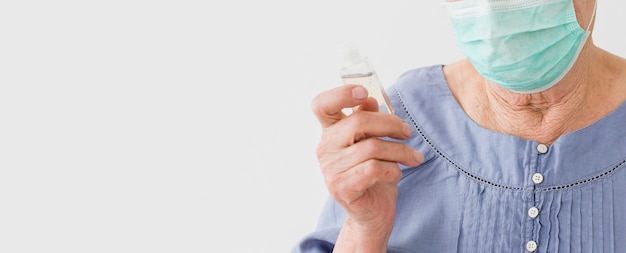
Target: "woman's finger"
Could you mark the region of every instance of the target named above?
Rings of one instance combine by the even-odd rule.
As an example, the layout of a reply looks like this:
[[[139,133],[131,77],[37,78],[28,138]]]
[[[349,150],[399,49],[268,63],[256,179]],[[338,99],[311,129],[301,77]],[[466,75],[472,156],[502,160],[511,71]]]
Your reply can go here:
[[[367,99],[367,91],[364,87],[356,85],[343,85],[336,88],[322,92],[313,99],[311,106],[313,111],[321,125],[325,128],[332,125],[345,117],[344,113],[341,111],[345,108],[351,108],[359,105]]]

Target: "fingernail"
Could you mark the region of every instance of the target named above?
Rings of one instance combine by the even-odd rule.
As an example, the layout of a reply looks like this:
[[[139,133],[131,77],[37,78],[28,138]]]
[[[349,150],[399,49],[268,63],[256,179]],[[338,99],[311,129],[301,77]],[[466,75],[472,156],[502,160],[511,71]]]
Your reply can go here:
[[[410,137],[412,133],[411,127],[405,122],[403,124],[403,132],[406,137]]]
[[[413,151],[414,158],[416,161],[421,163],[422,162],[424,158],[422,153],[416,150]]]
[[[354,99],[361,100],[367,98],[367,90],[364,88],[359,86],[352,89],[352,94]]]

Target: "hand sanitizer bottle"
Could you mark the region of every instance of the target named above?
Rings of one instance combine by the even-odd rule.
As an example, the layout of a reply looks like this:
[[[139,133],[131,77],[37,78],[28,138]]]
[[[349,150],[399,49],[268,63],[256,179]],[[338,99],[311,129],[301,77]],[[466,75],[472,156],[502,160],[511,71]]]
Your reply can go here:
[[[383,113],[394,114],[393,108],[385,91],[372,65],[369,61],[367,57],[363,57],[354,43],[347,43],[340,48],[343,54],[343,62],[340,73],[344,84],[356,84],[365,87],[368,91],[369,97],[373,97],[378,102],[379,108],[379,112]]]

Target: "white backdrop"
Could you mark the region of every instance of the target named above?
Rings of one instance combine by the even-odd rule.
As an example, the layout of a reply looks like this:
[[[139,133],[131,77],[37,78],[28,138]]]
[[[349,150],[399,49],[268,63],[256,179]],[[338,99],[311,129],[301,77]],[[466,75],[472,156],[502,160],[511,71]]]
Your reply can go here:
[[[310,111],[310,101],[317,92],[340,85],[336,45],[346,40],[357,41],[362,52],[371,58],[385,86],[389,85],[404,71],[421,66],[451,62],[461,56],[454,44],[445,12],[437,0],[341,1],[215,1],[161,0],[65,1],[6,1],[0,5],[0,252],[288,252],[299,239],[312,230],[327,194],[315,158],[315,147],[320,136],[319,125]],[[626,57],[626,52],[619,1],[599,2],[595,42],[611,51]]]

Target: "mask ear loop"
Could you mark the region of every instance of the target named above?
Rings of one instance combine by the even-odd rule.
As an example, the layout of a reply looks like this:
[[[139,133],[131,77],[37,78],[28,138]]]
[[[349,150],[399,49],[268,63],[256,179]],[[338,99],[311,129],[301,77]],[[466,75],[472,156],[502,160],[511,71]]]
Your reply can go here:
[[[594,7],[591,18],[588,24],[586,31],[590,31],[591,25],[592,24],[595,17],[596,12],[597,8],[597,3],[598,1],[596,0],[594,3]]]

